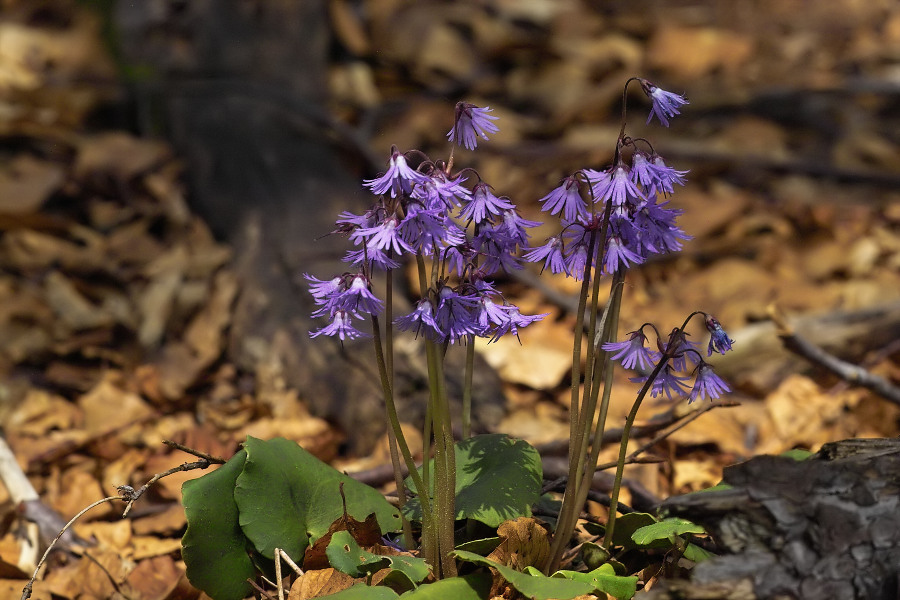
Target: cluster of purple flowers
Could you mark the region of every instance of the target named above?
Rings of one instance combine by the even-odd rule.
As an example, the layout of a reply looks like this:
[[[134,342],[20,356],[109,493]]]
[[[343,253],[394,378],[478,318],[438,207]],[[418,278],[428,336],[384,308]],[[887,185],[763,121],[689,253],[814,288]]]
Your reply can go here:
[[[579,279],[583,277],[587,262],[594,268],[596,259],[590,243],[593,234],[601,230],[606,222],[602,213],[609,208],[607,233],[602,250],[602,272],[608,274],[643,262],[651,255],[678,251],[681,247],[681,241],[690,238],[674,223],[682,211],[667,207],[668,200],[659,201],[673,193],[676,185],[684,185],[686,172],[673,169],[643,140],[634,140],[624,136],[617,142],[614,163],[603,170],[584,169],[564,179],[560,185],[541,199],[542,210],[561,217],[562,233],[549,238],[545,244],[530,249],[525,255],[526,261],[543,262],[543,268]],[[651,117],[655,114],[664,125],[668,125],[668,118],[678,113],[678,107],[688,102],[681,96],[663,91],[645,80],[639,80],[640,84],[652,101]]]
[[[527,246],[528,230],[541,224],[523,218],[509,198],[496,196],[491,187],[469,168],[453,176],[447,164],[430,160],[417,150],[403,153],[393,146],[387,172],[363,183],[375,196],[374,204],[363,214],[341,213],[334,233],[346,233],[355,246],[344,258],[356,270],[327,281],[305,275],[318,308],[313,316],[329,316],[330,324],[310,334],[336,336],[343,340],[365,336],[352,322],[381,312],[384,304],[371,292],[371,275],[376,270],[386,271],[399,267],[402,256],[424,256],[440,264],[440,274],[411,312],[393,320],[399,330],[410,330],[433,341],[455,343],[473,335],[496,340],[507,334],[517,335],[519,329],[545,316],[524,316],[495,289],[488,278],[501,271],[521,268],[519,254]],[[497,131],[488,109],[461,102],[457,105],[455,125],[448,134],[450,141],[474,150],[477,140]],[[471,189],[463,184],[474,178]]]
[[[624,368],[646,373],[654,369],[660,360],[664,360],[665,364],[651,383],[650,392],[652,398],[664,394],[668,399],[673,400],[687,395],[689,403],[699,398],[717,399],[723,394],[731,391],[729,385],[716,374],[711,365],[704,360],[697,344],[687,339],[687,335],[682,329],[675,329],[663,345],[657,331],[658,351],[647,346],[648,339],[643,331],[646,326],[655,329],[651,324],[644,324],[641,328],[628,334],[628,340],[603,344],[603,349],[613,353],[611,358],[619,362]],[[704,314],[706,327],[711,336],[707,351],[707,358],[715,351],[722,354],[731,349],[733,342],[715,318]],[[650,375],[643,375],[630,379],[636,383],[646,383]],[[693,376],[693,384],[689,389],[687,384]]]

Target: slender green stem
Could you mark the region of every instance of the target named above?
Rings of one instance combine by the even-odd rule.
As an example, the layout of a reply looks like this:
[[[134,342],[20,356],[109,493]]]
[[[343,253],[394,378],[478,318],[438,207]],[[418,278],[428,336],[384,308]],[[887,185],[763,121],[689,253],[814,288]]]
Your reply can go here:
[[[611,547],[617,513],[619,492],[621,487],[629,438],[637,413],[644,398],[661,370],[669,358],[664,356],[656,366],[640,391],[626,419],[622,434],[617,462],[617,468],[610,500],[609,515],[603,544],[606,549]]]
[[[379,321],[376,316],[372,315],[373,334],[375,351],[386,407],[389,422],[397,441],[402,456],[419,494],[423,515],[425,521],[431,518],[431,506],[423,480],[417,469],[401,427],[396,408],[387,370],[385,358],[382,347]]]
[[[596,373],[602,372],[602,377],[595,377],[591,391],[592,403],[596,405],[600,383],[603,387],[603,393],[592,440],[590,454],[586,463],[584,474],[577,493],[577,504],[580,508],[585,504],[597,468],[608,411],[612,387],[613,369],[614,365],[607,351],[603,351],[600,347],[603,342],[613,340],[617,337],[619,314],[624,286],[625,271],[621,270],[614,275],[610,297],[610,301],[604,314],[603,327],[600,338],[595,345],[598,351],[595,357],[597,364],[595,368]]]
[[[469,334],[467,342],[464,387],[463,391],[462,414],[462,439],[468,439],[471,435],[472,388],[474,368],[475,352],[475,335]]]
[[[387,425],[388,444],[398,496],[398,501],[402,522],[404,546],[409,550],[414,549],[414,542],[411,525],[404,514],[404,510],[407,500],[405,485],[401,468],[397,437],[391,425],[390,418],[386,409],[385,414]],[[393,297],[393,277],[389,272],[385,279],[385,321],[387,325],[384,337],[386,350],[385,366],[391,390],[394,390],[393,347],[393,329],[390,325],[393,321],[392,315]]]

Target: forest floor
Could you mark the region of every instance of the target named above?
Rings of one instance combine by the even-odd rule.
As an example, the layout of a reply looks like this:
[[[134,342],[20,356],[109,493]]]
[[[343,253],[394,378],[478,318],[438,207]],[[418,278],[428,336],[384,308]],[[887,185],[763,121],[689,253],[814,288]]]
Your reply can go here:
[[[669,129],[643,124],[648,106],[636,93],[628,98],[631,137],[647,136],[670,166],[690,170],[687,185],[671,197],[690,239],[679,254],[633,269],[628,278],[619,331],[628,332],[649,321],[666,333],[699,308],[717,316],[735,341],[735,353],[716,364],[739,406],[711,410],[650,450],[661,462],[631,466],[626,475],[659,499],[717,484],[725,466],[758,454],[774,454],[852,437],[890,437],[900,435],[900,407],[782,351],[768,314],[771,306],[800,321],[805,336],[894,383],[900,380],[900,11],[895,1],[707,3],[665,8],[661,1],[612,2],[599,11],[574,1],[405,2],[366,0],[359,12],[348,2],[333,2],[330,17],[337,50],[330,72],[331,114],[356,128],[385,161],[391,144],[442,156],[457,99],[493,107],[501,131],[473,153],[457,150],[456,165],[474,167],[499,193],[514,199],[525,217],[542,221],[537,200],[575,170],[608,165],[618,132],[623,81],[643,75],[691,100]],[[301,391],[288,387],[276,369],[244,373],[225,358],[238,282],[232,252],[192,210],[185,192],[183,164],[166,143],[98,126],[97,108],[114,103],[122,92],[120,75],[104,41],[101,21],[78,3],[40,11],[11,0],[0,13],[0,400],[5,436],[44,502],[67,518],[126,483],[135,486],[191,458],[160,443],[165,438],[227,459],[247,436],[292,438],[319,457],[351,472],[389,462],[383,443],[367,456],[348,456],[342,449],[348,433],[308,412]],[[163,478],[125,521],[116,506],[101,506],[75,527],[80,536],[99,540],[90,560],[70,558],[52,565],[33,597],[108,598],[123,584],[133,599],[161,600],[193,597],[178,554],[185,521],[179,489],[193,471]],[[510,278],[503,290],[527,312],[551,314],[513,338],[477,348],[503,379],[508,411],[497,429],[538,445],[568,438],[568,378],[574,317],[546,292]],[[0,541],[0,597],[15,597],[29,575],[18,568],[22,542],[9,527]],[[608,422],[620,427],[638,388],[619,373]],[[542,284],[571,298],[578,290],[571,280],[544,272]],[[645,422],[671,405],[645,404],[638,420]],[[0,497],[12,522],[13,508],[1,486]],[[553,232],[549,225],[532,233],[537,241]],[[612,446],[601,453],[601,463],[614,457]]]

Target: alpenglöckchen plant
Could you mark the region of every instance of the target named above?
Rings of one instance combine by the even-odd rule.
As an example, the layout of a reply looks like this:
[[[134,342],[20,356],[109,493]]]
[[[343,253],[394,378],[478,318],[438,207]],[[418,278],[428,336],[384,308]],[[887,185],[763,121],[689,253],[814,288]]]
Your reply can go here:
[[[571,381],[569,469],[563,501],[549,557],[543,566],[545,574],[557,570],[587,497],[596,467],[608,411],[614,361],[648,375],[631,380],[644,383],[627,419],[622,439],[605,540],[607,548],[611,545],[628,437],[642,399],[648,393],[674,399],[688,394],[689,402],[702,397],[716,398],[730,389],[703,359],[695,344],[687,339],[685,328],[692,317],[701,313],[712,336],[708,351],[726,352],[733,342],[712,315],[696,311],[664,341],[653,325],[645,324],[623,341],[616,342],[619,314],[626,271],[653,256],[677,252],[688,237],[675,223],[682,211],[670,207],[668,198],[686,181],[687,172],[669,167],[647,139],[630,137],[625,134],[628,84],[635,81],[652,102],[648,125],[655,116],[665,127],[687,102],[682,96],[663,90],[642,77],[627,80],[623,92],[622,124],[614,150],[612,164],[601,170],[585,168],[562,180],[561,184],[541,199],[542,210],[560,218],[560,233],[526,252],[525,259],[541,263],[553,273],[563,273],[582,282],[576,323],[589,322],[586,345],[582,327],[575,327]],[[609,275],[612,284],[605,303],[600,300],[601,275]],[[656,333],[658,351],[647,347],[646,327]],[[582,346],[586,354],[585,369],[581,369]]]
[[[596,466],[609,403],[614,361],[646,374],[634,380],[644,383],[625,426],[605,545],[611,542],[628,433],[644,395],[714,399],[729,390],[684,331],[692,317],[702,314],[712,337],[707,353],[728,351],[733,343],[712,315],[696,311],[664,340],[653,325],[646,324],[616,343],[618,319],[626,271],[651,257],[677,251],[688,237],[675,223],[681,211],[669,206],[668,196],[685,183],[686,172],[670,168],[647,140],[625,135],[625,101],[629,83],[636,81],[652,103],[648,124],[655,116],[665,127],[687,102],[682,96],[662,90],[645,79],[633,78],[625,83],[621,127],[611,165],[602,170],[580,169],[540,200],[543,210],[560,219],[560,232],[539,245],[530,245],[528,230],[540,224],[523,218],[510,200],[500,195],[471,168],[454,171],[453,149],[446,161],[433,160],[418,150],[402,152],[393,146],[385,173],[363,183],[374,195],[373,204],[362,214],[341,213],[334,233],[346,234],[355,247],[346,254],[347,271],[325,281],[306,275],[318,308],[313,315],[327,317],[330,322],[310,335],[352,339],[372,336],[390,427],[388,431],[401,507],[407,500],[398,460],[405,461],[420,501],[422,518],[421,555],[432,565],[438,578],[456,574],[453,556],[455,467],[451,420],[442,362],[449,345],[465,344],[467,354],[462,423],[465,438],[470,434],[471,388],[475,336],[495,341],[545,316],[523,315],[490,281],[498,272],[521,268],[522,259],[581,281],[577,323],[589,322],[588,331],[575,327],[571,384],[569,469],[566,489],[545,573],[556,571],[585,503]],[[430,397],[423,434],[427,459],[434,438],[433,473],[427,461],[419,472],[401,430],[393,396],[393,329],[414,332],[425,348],[429,373]],[[455,124],[447,135],[449,141],[474,151],[479,140],[498,131],[491,110],[462,102],[456,105]],[[421,294],[410,313],[393,317],[391,272],[407,256],[415,259]],[[600,282],[607,274],[611,288],[605,301],[601,301]],[[384,277],[385,294],[382,300],[373,292],[377,277]],[[655,332],[658,350],[648,348],[645,330]],[[406,546],[414,545],[408,525],[404,533]],[[371,334],[359,327],[366,318],[371,322]],[[587,357],[583,371],[580,364],[583,350]]]
[[[438,577],[456,574],[455,562],[449,553],[453,550],[455,469],[451,419],[443,371],[443,358],[450,345],[464,344],[467,354],[462,422],[464,438],[470,436],[471,389],[475,336],[495,341],[505,335],[512,335],[545,315],[524,315],[490,282],[494,273],[521,268],[519,252],[528,246],[528,230],[540,224],[523,218],[509,199],[500,195],[471,168],[453,172],[453,151],[446,162],[433,160],[417,150],[402,152],[393,146],[386,172],[363,183],[373,194],[373,204],[362,214],[341,213],[334,233],[346,234],[355,247],[345,257],[349,270],[327,281],[306,275],[318,309],[312,314],[329,318],[329,324],[311,333],[312,337],[335,336],[342,340],[372,336],[389,422],[389,435],[401,507],[406,501],[399,461],[401,455],[412,477],[422,510],[422,555],[432,564]],[[431,473],[427,461],[420,474],[403,436],[393,398],[393,329],[414,332],[425,348],[429,376],[430,398],[423,435],[426,458],[434,436],[434,467]],[[448,139],[473,151],[479,139],[497,131],[490,109],[461,102],[456,105],[456,120]],[[408,257],[415,259],[421,294],[410,313],[393,317],[392,278],[389,273]],[[380,276],[386,282],[384,300],[378,298],[372,289]],[[371,334],[357,327],[367,317],[371,323]],[[406,544],[413,544],[408,528],[405,532]],[[433,503],[426,490],[435,489]]]

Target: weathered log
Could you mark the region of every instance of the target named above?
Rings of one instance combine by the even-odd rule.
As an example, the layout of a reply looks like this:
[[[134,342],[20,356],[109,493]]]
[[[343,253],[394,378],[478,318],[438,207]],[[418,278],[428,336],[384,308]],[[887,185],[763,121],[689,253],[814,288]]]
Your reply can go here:
[[[664,583],[652,592],[652,598],[738,598],[818,600],[824,598],[856,598],[862,600],[896,599],[900,590],[900,439],[866,439],[826,444],[819,453],[802,462],[787,457],[761,456],[726,469],[722,480],[732,488],[670,498],[661,504],[663,512],[702,524],[727,554],[702,563],[694,569],[691,582]]]

